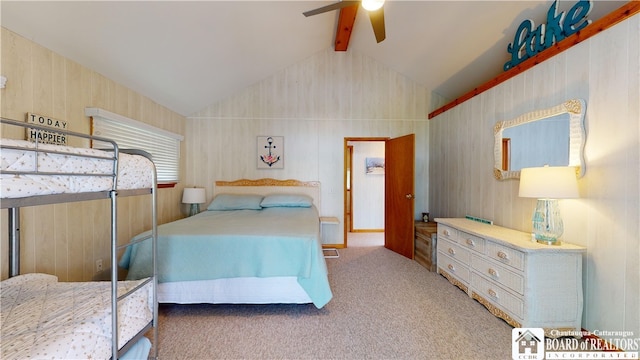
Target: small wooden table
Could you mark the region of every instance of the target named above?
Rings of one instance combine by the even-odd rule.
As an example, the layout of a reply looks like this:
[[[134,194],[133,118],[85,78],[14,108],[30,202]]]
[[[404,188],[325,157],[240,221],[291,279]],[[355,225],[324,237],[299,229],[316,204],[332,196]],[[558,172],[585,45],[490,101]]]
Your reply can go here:
[[[436,252],[437,250],[435,234],[437,234],[437,222],[430,222],[426,223],[422,221],[415,221],[414,260],[421,264],[430,271],[436,271]]]
[[[332,248],[324,247],[324,238],[323,229],[324,225],[338,225],[340,220],[336,217],[326,216],[320,216],[320,234],[321,242],[323,242],[323,246],[322,250],[325,258],[338,258],[339,254],[337,248]]]

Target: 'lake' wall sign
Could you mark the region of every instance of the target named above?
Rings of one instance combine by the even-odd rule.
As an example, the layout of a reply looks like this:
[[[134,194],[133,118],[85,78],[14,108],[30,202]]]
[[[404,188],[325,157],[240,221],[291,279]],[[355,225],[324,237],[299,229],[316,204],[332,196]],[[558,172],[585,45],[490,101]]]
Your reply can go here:
[[[554,44],[575,33],[582,29],[591,23],[591,20],[586,19],[592,8],[592,2],[586,0],[577,2],[567,13],[563,12],[557,15],[557,10],[558,0],[555,0],[552,4],[547,13],[547,24],[540,24],[536,29],[533,21],[529,19],[522,22],[516,32],[513,43],[508,45],[507,50],[511,55],[511,60],[504,64],[504,71],[508,70],[527,59],[548,48]]]

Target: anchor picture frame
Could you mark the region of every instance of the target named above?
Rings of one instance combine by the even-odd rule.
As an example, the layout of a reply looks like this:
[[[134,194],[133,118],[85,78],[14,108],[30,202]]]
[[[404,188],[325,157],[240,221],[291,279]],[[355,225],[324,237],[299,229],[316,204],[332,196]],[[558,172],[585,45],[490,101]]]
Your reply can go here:
[[[256,147],[257,153],[257,169],[284,169],[284,136],[257,136],[257,143]]]

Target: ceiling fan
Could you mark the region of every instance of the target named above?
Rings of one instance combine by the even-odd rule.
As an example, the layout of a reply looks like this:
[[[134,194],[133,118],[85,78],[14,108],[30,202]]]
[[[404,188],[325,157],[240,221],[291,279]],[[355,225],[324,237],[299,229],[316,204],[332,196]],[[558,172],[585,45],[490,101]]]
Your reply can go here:
[[[312,10],[303,12],[303,15],[307,17],[324,13],[329,11],[348,8],[352,6],[355,10],[353,14],[353,20],[351,20],[351,26],[355,17],[355,11],[357,11],[357,6],[362,4],[363,8],[368,11],[369,16],[377,42],[378,43],[382,42],[386,37],[384,18],[384,7],[383,9],[384,0],[372,0],[350,1],[345,0]]]

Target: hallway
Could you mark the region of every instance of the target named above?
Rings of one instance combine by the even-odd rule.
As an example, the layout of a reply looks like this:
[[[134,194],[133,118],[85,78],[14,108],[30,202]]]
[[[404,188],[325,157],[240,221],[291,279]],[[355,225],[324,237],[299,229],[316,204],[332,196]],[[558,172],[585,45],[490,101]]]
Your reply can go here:
[[[380,246],[384,246],[384,232],[349,232],[347,235],[347,247],[363,247]]]

